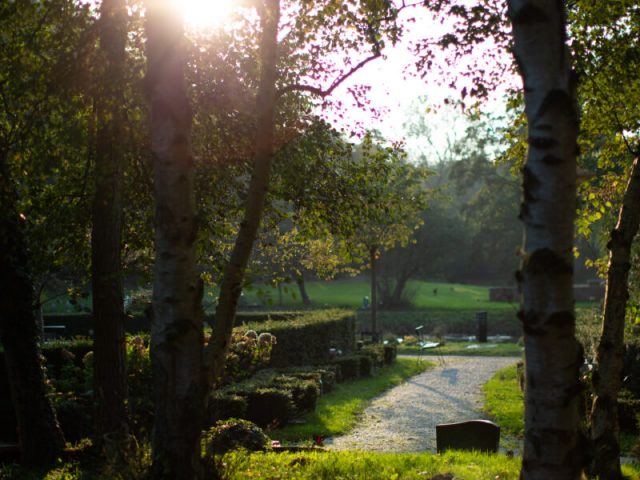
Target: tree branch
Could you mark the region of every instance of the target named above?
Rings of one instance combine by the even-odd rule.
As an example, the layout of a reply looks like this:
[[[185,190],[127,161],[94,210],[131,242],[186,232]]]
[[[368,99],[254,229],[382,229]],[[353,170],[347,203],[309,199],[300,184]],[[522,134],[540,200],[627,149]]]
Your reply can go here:
[[[320,87],[302,84],[294,84],[288,85],[278,90],[275,97],[279,98],[289,92],[296,91],[304,91],[320,97],[325,98],[330,95],[334,90],[356,72],[372,61],[382,56],[381,52],[376,52],[351,68],[348,72],[341,75],[335,79],[329,87],[325,90]]]

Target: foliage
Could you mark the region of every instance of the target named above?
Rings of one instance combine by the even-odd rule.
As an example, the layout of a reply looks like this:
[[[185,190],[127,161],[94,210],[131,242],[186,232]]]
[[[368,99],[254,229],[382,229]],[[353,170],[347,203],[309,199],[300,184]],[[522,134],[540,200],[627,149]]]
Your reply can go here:
[[[276,337],[266,332],[259,335],[253,330],[248,330],[243,333],[239,331],[235,331],[232,335],[231,342],[225,358],[225,368],[222,383],[225,384],[236,382],[249,377],[255,373],[257,369],[265,367],[269,364],[271,357],[271,352],[273,347],[277,342]]]
[[[315,410],[305,415],[301,419],[306,423],[299,425],[291,425],[273,432],[272,437],[282,440],[309,441],[317,435],[324,437],[344,434],[355,426],[358,416],[365,408],[369,400],[392,387],[397,386],[407,379],[432,367],[433,363],[412,359],[399,358],[393,365],[386,366],[378,370],[374,376],[336,385],[334,390],[320,397]]]
[[[262,429],[250,421],[235,418],[231,418],[226,420],[217,422],[215,425],[203,433],[203,447],[206,456],[212,456],[224,454],[232,450],[240,448],[249,451],[266,451],[270,446],[270,442],[269,438]]]
[[[269,321],[253,325],[249,323],[241,328],[237,327],[236,331],[251,329],[269,330],[277,339],[277,343],[271,351],[271,365],[282,367],[297,365],[325,363],[329,356],[329,349],[334,348],[349,351],[354,349],[355,325],[355,318],[353,312],[346,310],[330,309],[328,310],[310,311],[290,320],[280,321]]]

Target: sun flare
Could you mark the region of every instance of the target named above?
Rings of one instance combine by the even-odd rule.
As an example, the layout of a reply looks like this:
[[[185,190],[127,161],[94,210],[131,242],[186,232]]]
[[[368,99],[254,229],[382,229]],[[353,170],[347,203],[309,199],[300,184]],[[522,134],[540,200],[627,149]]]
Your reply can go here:
[[[218,28],[226,23],[230,18],[235,5],[235,0],[175,0],[184,15],[185,22],[188,28],[201,30]]]

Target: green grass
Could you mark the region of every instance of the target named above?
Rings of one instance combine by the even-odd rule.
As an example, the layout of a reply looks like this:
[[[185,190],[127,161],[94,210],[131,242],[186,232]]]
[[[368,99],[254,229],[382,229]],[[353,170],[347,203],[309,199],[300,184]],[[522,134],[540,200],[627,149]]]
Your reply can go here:
[[[503,454],[491,455],[474,452],[451,451],[440,455],[427,454],[423,453],[401,454],[361,452],[315,452],[293,453],[255,453],[248,455],[244,452],[238,452],[224,457],[223,478],[231,480],[253,478],[267,479],[326,480],[340,479],[359,480],[426,480],[435,478],[439,475],[451,474],[456,480],[515,480],[519,478],[520,464],[521,460],[517,457],[510,458]],[[639,480],[638,467],[625,465],[622,471],[633,480]]]
[[[398,347],[398,353],[401,354],[432,356],[443,355],[457,355],[480,356],[508,356],[519,357],[522,353],[522,347],[515,343],[484,344],[480,344],[473,342],[447,342],[447,343],[433,349],[424,350],[421,354],[421,350],[418,346],[404,346],[402,345]],[[477,345],[481,348],[466,348]]]
[[[523,395],[519,388],[518,384],[516,366],[512,365],[497,372],[483,387],[485,398],[484,409],[494,420],[500,426],[503,433],[517,437],[522,438],[524,434],[524,404]]]
[[[344,434],[354,427],[360,414],[367,405],[369,400],[392,387],[400,384],[408,378],[418,374],[432,367],[433,363],[416,359],[400,358],[393,364],[380,369],[375,376],[337,385],[333,391],[320,397],[315,411],[307,414],[301,418],[307,423],[298,425],[291,425],[270,433],[271,437],[279,440],[290,441],[302,441],[311,440],[316,434],[324,437]]]
[[[490,309],[494,310],[513,309],[511,304],[503,302],[489,302],[488,287],[412,280],[408,283],[407,290],[411,295],[416,309],[464,309],[483,310]],[[370,284],[367,278],[327,281],[312,281],[306,283],[308,293],[315,305],[320,306],[330,305],[356,308],[361,306],[364,296],[370,296]],[[276,305],[279,299],[277,289],[270,286],[256,285],[249,289],[245,289],[243,297],[247,303],[264,303],[271,299],[271,304]],[[283,307],[298,307],[302,306],[297,287],[289,285],[283,289]],[[437,295],[432,294],[437,288]]]
[[[524,435],[524,402],[523,395],[519,388],[517,379],[516,366],[512,365],[497,372],[483,387],[485,398],[484,410],[500,425],[502,432],[521,439]],[[621,432],[620,437],[620,447],[623,455],[631,455],[631,450],[637,442],[637,436],[629,433]]]
[[[222,468],[221,477],[227,480],[265,479],[318,480],[430,480],[449,473],[457,480],[515,480],[519,478],[520,458],[500,454],[491,455],[474,452],[451,451],[437,455],[426,453],[407,453],[403,454],[360,452],[325,452],[319,451],[288,453],[248,453],[244,451],[236,451],[225,456],[220,464]],[[59,465],[46,472],[35,472],[16,466],[0,466],[0,478],[28,480],[92,480],[123,479],[131,480],[147,478],[148,461],[125,472],[100,472],[98,468],[91,469],[76,462],[68,462]],[[639,465],[622,465],[623,474],[631,480],[640,480]]]

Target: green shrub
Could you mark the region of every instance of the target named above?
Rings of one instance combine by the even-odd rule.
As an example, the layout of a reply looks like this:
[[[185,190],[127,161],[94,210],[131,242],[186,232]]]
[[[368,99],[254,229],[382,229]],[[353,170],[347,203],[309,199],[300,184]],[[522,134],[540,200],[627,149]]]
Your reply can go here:
[[[370,357],[373,362],[374,366],[379,367],[384,366],[384,350],[382,345],[378,344],[370,344],[361,348],[357,353],[361,355],[366,355]]]
[[[232,334],[231,342],[225,358],[225,367],[224,371],[223,384],[228,384],[237,382],[248,378],[254,374],[258,369],[266,367],[270,361],[272,349],[277,342],[276,337],[266,332],[260,333],[259,336],[255,330],[242,331],[235,330]]]
[[[374,363],[371,357],[366,355],[360,355],[359,358],[360,362],[359,366],[359,370],[360,376],[364,377],[368,377],[372,375],[374,366]]]
[[[153,379],[148,336],[136,335],[127,339],[126,353],[127,357],[127,377],[129,398],[128,403],[133,433],[138,436],[146,436],[150,434],[154,416],[154,403]]]
[[[342,380],[357,379],[360,375],[360,356],[347,356],[345,357],[341,357],[334,360],[334,364],[339,366],[340,370],[340,376]]]
[[[231,418],[223,421],[219,421],[212,427],[204,433],[203,437],[204,449],[207,457],[211,457],[215,455],[221,455],[235,449],[242,448],[249,451],[265,451],[270,448],[270,439],[261,428],[249,421],[240,419]]]
[[[287,425],[285,424],[295,415],[295,407],[292,396],[291,391],[274,388],[259,388],[254,391],[250,392],[247,397],[247,419],[253,422],[263,428]]]
[[[314,410],[321,390],[320,389],[321,382],[319,376],[315,379],[311,378],[305,379],[293,376],[281,375],[273,379],[274,386],[281,389],[290,391],[296,409],[296,413],[300,413]]]
[[[207,424],[213,424],[217,421],[232,418],[243,418],[246,416],[247,408],[247,401],[246,397],[231,392],[223,391],[216,391],[210,396],[207,411]]]
[[[324,365],[316,367],[315,366],[299,367],[295,367],[279,370],[284,374],[307,380],[314,380],[319,386],[322,394],[332,391],[336,383],[336,372],[338,368],[336,365]]]
[[[620,429],[625,432],[632,433],[637,433],[638,431],[637,416],[640,415],[640,399],[636,398],[628,389],[621,389],[618,398],[618,412]]]
[[[271,365],[275,367],[284,367],[327,362],[329,358],[329,350],[333,348],[346,352],[353,352],[355,345],[355,314],[351,311],[336,309],[306,312],[294,318],[282,321],[271,321],[255,324],[247,324],[244,328],[267,330],[277,337],[277,343],[273,348],[271,354]]]
[[[396,360],[397,356],[397,347],[394,343],[393,345],[385,345],[384,348],[384,355],[383,353],[384,362],[386,365],[390,365]]]
[[[63,432],[66,440],[73,443],[77,442],[84,438],[92,436],[93,432],[93,428],[92,409],[86,400],[76,397],[57,396],[59,397],[54,397],[53,401],[58,421]]]

